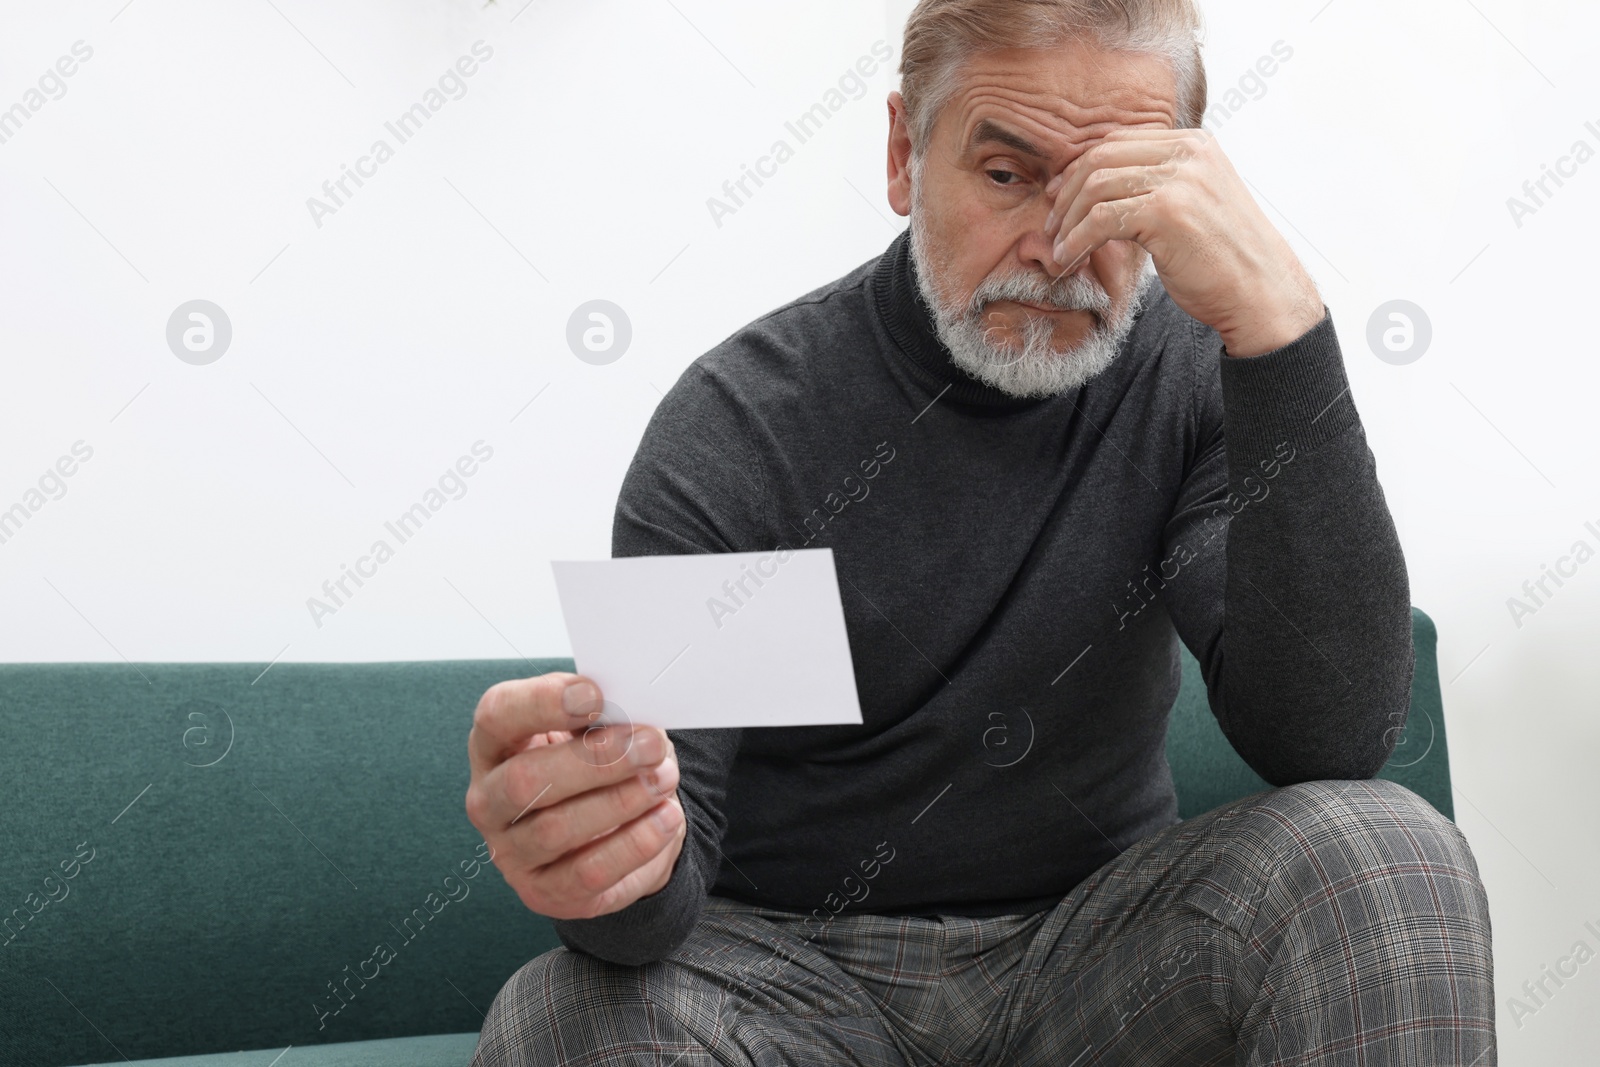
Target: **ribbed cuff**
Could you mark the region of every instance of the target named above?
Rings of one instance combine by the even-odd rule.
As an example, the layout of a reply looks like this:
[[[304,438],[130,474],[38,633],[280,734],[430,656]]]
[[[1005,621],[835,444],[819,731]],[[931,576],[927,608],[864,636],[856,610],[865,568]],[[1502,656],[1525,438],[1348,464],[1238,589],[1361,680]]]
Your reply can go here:
[[[1330,313],[1325,310],[1324,318],[1302,336],[1278,349],[1252,357],[1229,357],[1218,344],[1224,411],[1224,435],[1230,458],[1236,457],[1248,464],[1271,454],[1276,447],[1285,442],[1298,451],[1312,451],[1360,421],[1350,393],[1340,346]]]

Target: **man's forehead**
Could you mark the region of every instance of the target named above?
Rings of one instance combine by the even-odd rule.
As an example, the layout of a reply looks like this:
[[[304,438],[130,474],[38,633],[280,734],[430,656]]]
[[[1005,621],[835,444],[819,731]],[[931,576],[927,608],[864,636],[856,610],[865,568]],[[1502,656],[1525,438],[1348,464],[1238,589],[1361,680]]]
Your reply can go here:
[[[957,86],[938,124],[954,126],[956,151],[965,156],[995,145],[1046,161],[1072,157],[1118,128],[1173,128],[1178,124],[1175,79],[1170,65],[1160,57],[1099,51],[1074,45],[1048,50],[1018,49],[978,53],[959,69]]]

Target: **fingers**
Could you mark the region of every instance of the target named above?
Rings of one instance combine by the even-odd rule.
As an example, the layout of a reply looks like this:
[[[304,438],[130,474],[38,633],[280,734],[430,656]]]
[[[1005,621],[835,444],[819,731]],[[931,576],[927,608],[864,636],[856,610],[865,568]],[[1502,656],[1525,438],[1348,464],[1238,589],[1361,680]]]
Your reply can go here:
[[[1141,164],[1115,168],[1101,168],[1085,173],[1081,186],[1072,194],[1072,198],[1053,210],[1047,221],[1046,232],[1058,237],[1070,231],[1095,203],[1131,197],[1154,190],[1172,179],[1176,171],[1169,159],[1166,163],[1151,165]],[[1075,185],[1080,179],[1073,178]]]
[[[1168,140],[1116,141],[1107,140],[1100,143],[1080,154],[1045,186],[1046,195],[1053,199],[1052,209],[1045,228],[1052,229],[1052,223],[1059,221],[1082,189],[1086,179],[1097,170],[1144,166],[1159,166],[1184,157],[1189,150],[1185,142]]]
[[[1090,182],[1069,208],[1053,236],[1052,257],[1070,272],[1087,255],[1106,241],[1114,239],[1137,240],[1141,234],[1142,211],[1165,183],[1154,168],[1135,167],[1116,170],[1097,171]]]
[[[681,827],[676,847],[669,845],[641,867],[627,875],[614,885],[601,893],[594,903],[592,915],[608,914],[625,907],[641,897],[650,895],[662,889],[670,878],[675,864],[681,852],[685,828]]]
[[[1087,250],[1067,238],[1073,229],[1080,225],[1097,204],[1132,199],[1154,193],[1179,176],[1184,164],[1209,148],[1213,138],[1208,132],[1193,130],[1121,131],[1082,153],[1046,186],[1046,194],[1055,198],[1044,228],[1056,250],[1055,258],[1072,269]],[[1123,210],[1130,211],[1137,205],[1131,205]]]
[[[679,781],[679,771],[675,759],[666,759],[652,771],[634,775],[609,787],[591,790],[551,806],[536,806],[506,830],[506,838],[519,863],[529,868],[543,867],[647,813],[673,793]]]
[[[490,687],[482,696],[475,710],[469,742],[469,758],[474,774],[490,769],[513,753],[521,750],[537,735],[547,732],[580,729],[589,725],[603,706],[597,687],[588,678],[565,672],[552,672],[538,677],[504,681]]]
[[[660,728],[641,726],[592,727],[561,743],[534,747],[515,754],[483,773],[475,772],[467,797],[468,816],[479,830],[488,834],[503,831],[533,811],[549,808],[584,793],[628,780],[661,763],[670,749],[668,740]]]
[[[549,745],[562,743],[578,735],[573,731],[562,730],[538,734],[534,735],[525,745],[525,749],[529,749]]]
[[[1150,219],[1156,193],[1148,192],[1134,197],[1097,203],[1091,207],[1084,219],[1069,232],[1058,240],[1051,257],[1065,266],[1058,277],[1076,272],[1093,252],[1112,240],[1125,240],[1147,246],[1151,230]]]
[[[644,726],[593,726],[604,703],[593,681],[571,673],[556,673],[499,683],[486,691],[476,708],[468,745],[472,774],[465,802],[469,819],[490,844],[494,861],[529,908],[557,919],[607,914],[660,889],[670,877],[687,832],[686,818],[675,792],[679,777],[673,742],[663,729]]]
[[[525,902],[537,912],[553,917],[589,917],[614,911],[664,884],[681,848],[687,830],[684,814],[677,797],[669,797],[651,810],[605,836],[570,853],[537,872],[525,895]]]

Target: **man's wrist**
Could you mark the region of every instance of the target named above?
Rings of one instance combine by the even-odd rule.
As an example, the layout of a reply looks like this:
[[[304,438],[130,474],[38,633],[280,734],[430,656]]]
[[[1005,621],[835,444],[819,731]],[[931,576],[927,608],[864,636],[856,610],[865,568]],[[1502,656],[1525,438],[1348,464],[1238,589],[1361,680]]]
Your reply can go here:
[[[1281,349],[1302,338],[1319,324],[1327,314],[1327,309],[1309,276],[1299,270],[1280,280],[1267,291],[1251,298],[1245,306],[1251,310],[1238,325],[1222,324],[1218,328],[1226,357],[1251,358]]]
[[[1314,309],[1306,304],[1293,313],[1231,332],[1218,332],[1223,342],[1225,356],[1235,358],[1251,358],[1279,350],[1303,338],[1321,322],[1328,312],[1319,299]]]

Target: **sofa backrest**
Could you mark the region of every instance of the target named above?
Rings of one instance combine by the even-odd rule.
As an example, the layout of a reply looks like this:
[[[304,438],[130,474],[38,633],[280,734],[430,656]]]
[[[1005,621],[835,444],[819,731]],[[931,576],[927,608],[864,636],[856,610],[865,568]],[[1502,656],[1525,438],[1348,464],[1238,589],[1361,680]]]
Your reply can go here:
[[[476,1030],[499,987],[523,963],[558,943],[547,921],[526,910],[489,863],[464,813],[466,737],[478,696],[495,681],[573,667],[566,659],[356,664],[192,664],[0,664],[0,755],[9,789],[0,825],[0,1063],[54,1065]],[[1209,714],[1193,661],[1184,653],[1184,689],[1173,714],[1168,753],[1185,816],[1264,786],[1233,754]],[[1415,721],[1387,772],[1451,814],[1431,622],[1417,613],[1418,682],[1413,699],[1435,732],[1422,737]]]
[[[1185,650],[1182,655],[1183,682],[1169,721],[1167,752],[1178,797],[1180,817],[1186,818],[1270,786],[1245,764],[1226,740],[1210,710],[1198,662]],[[1415,662],[1409,714],[1403,725],[1397,721],[1394,753],[1379,777],[1398,782],[1429,801],[1441,814],[1454,818],[1441,690],[1436,658],[1437,634],[1434,622],[1415,606],[1412,610]]]
[[[527,910],[483,857],[481,839],[464,816],[465,742],[478,696],[495,681],[570,666],[566,660],[276,665],[258,679],[265,664],[82,664],[0,666],[0,739],[11,801],[0,815],[0,907],[14,921],[0,936],[0,970],[12,975],[0,1026],[28,1025],[28,1056],[3,1062],[62,1064],[475,1030],[501,984],[523,963],[558,943],[547,921]]]

